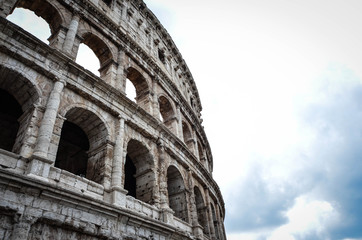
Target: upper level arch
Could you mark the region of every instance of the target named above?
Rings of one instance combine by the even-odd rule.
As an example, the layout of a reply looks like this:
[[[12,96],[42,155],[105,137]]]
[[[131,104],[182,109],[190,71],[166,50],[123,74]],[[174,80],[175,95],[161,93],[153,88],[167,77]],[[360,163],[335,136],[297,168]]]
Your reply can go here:
[[[58,6],[58,2],[57,1],[35,0],[19,0],[15,7],[27,9],[34,12],[37,16],[39,16],[45,20],[49,25],[51,32],[51,34],[53,34],[59,30],[59,29],[65,21],[65,19],[60,6]]]
[[[162,121],[166,123],[175,117],[175,108],[173,105],[172,101],[170,101],[168,97],[163,94],[160,94],[158,97],[158,102],[160,111],[161,119]]]

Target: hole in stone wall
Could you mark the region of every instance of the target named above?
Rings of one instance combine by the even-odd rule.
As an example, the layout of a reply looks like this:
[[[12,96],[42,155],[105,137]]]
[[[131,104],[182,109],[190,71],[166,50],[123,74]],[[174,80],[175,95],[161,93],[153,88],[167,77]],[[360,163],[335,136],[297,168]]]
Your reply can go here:
[[[83,130],[77,125],[66,120],[63,125],[61,133],[61,138],[58,146],[58,150],[55,163],[55,167],[63,169],[79,176],[86,177],[87,173],[87,169],[88,157],[87,151],[89,150],[89,141],[87,136]]]
[[[8,151],[12,151],[16,138],[19,128],[19,124],[18,119],[23,113],[20,105],[13,96],[4,90],[0,89],[0,148]]]
[[[129,156],[128,157],[128,153],[126,156],[125,169],[125,184],[124,188],[128,191],[127,195],[129,195],[135,198],[136,198],[136,180],[135,176],[136,172],[136,168]]]
[[[30,33],[42,41],[47,44],[49,43],[48,39],[51,34],[50,28],[48,24],[45,20],[40,17],[39,17],[33,12],[29,10],[20,8],[16,8],[11,15],[8,16],[7,19]]]
[[[81,43],[79,47],[76,59],[76,62],[82,66],[90,71],[97,76],[100,76],[100,72],[99,71],[100,65],[99,60],[91,48],[90,48],[85,44]]]

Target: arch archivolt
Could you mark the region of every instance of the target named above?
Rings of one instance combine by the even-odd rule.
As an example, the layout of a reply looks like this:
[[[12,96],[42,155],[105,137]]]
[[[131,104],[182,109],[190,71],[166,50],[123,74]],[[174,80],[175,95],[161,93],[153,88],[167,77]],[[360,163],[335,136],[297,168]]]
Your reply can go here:
[[[104,67],[109,61],[117,62],[116,56],[117,58],[118,48],[114,44],[110,42],[104,34],[100,33],[88,24],[86,21],[81,20],[80,19],[77,34],[79,38],[76,48],[78,49],[80,43],[84,43],[93,51],[100,61],[100,68]]]
[[[13,76],[11,77],[7,76],[7,73],[3,72],[0,74],[1,78],[6,80],[9,84],[8,85],[13,88],[17,87],[23,87],[18,84],[14,84],[16,79],[22,79],[24,84],[28,85],[28,89],[32,89],[32,92],[29,93],[34,101],[31,103],[38,105],[38,104],[42,105],[46,105],[46,97],[50,92],[52,87],[52,83],[45,78],[47,77],[42,76],[37,72],[21,63],[13,59],[3,56],[0,52],[0,65],[1,71],[11,71]]]
[[[38,132],[38,123],[40,122],[42,115],[41,105],[45,104],[45,97],[41,97],[47,92],[47,87],[50,88],[51,86],[47,80],[41,75],[18,62],[8,58],[1,58],[0,67],[0,88],[8,92],[20,105],[22,112],[21,116],[17,118],[18,128],[13,130],[16,134],[15,142],[12,148],[12,152],[17,153],[24,157],[29,157],[33,151],[32,146],[34,146]],[[45,87],[44,89],[38,88],[41,82]]]
[[[17,3],[16,7],[27,9],[34,12],[37,16],[39,16],[45,20],[49,25],[51,30],[52,35],[53,34],[59,30],[60,26],[66,23],[67,15],[64,7],[60,5],[61,4],[57,1],[37,0],[21,0]]]
[[[65,117],[68,112],[72,109],[77,108],[86,110],[92,113],[99,118],[99,119],[104,125],[106,129],[107,135],[106,141],[115,142],[115,134],[114,117],[113,117],[105,111],[99,107],[98,106],[86,101],[80,96],[71,91],[72,90],[65,89],[63,95],[61,103],[59,107],[59,115],[64,119],[62,120],[66,120]]]

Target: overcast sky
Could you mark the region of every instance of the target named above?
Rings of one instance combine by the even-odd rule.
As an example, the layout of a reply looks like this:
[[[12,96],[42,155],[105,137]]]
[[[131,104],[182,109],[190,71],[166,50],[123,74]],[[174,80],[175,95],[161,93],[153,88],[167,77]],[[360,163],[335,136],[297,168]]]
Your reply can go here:
[[[226,203],[226,229],[229,240],[362,240],[362,48],[362,0],[228,0],[220,1],[188,0],[144,0],[171,35],[189,67],[197,85],[203,106],[203,124],[211,146],[214,158],[214,177],[220,186]]]
[[[214,176],[221,188],[226,202],[226,228],[229,240],[267,239],[272,240],[315,239],[362,239],[362,35],[362,0],[226,0],[222,1],[184,0],[146,0],[147,5],[151,8],[171,35],[189,66],[197,85],[203,106],[203,114],[205,129],[212,148],[214,159]]]

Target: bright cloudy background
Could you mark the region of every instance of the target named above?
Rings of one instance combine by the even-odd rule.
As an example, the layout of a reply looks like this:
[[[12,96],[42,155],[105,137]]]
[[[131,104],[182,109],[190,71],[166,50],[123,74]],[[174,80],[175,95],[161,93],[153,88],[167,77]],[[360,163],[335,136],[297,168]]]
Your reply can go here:
[[[362,36],[362,0],[231,0],[217,1],[195,0],[144,0],[171,35],[188,65],[196,82],[203,106],[204,125],[214,156],[214,177],[220,186],[226,203],[226,217],[225,224],[229,240],[362,240]]]

